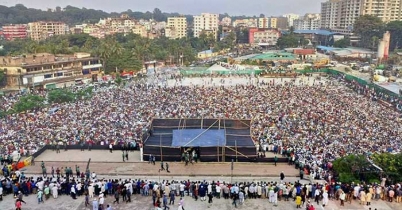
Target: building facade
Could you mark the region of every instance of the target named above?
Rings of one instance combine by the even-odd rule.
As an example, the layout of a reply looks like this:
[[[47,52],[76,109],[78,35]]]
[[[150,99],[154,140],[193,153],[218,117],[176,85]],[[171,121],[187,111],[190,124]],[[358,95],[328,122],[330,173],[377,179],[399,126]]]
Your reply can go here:
[[[376,16],[386,23],[393,21],[402,20],[402,0],[330,0],[321,4],[321,15],[322,17],[321,28],[334,29],[336,28],[353,30],[353,25],[358,17],[362,15],[371,15]]]
[[[300,16],[296,14],[286,14],[282,16],[285,17],[287,20],[289,28],[290,27],[294,25],[294,20],[296,20],[300,18]]]
[[[6,25],[2,27],[3,35],[3,36],[5,40],[24,39],[28,37],[27,29],[27,25],[25,24],[17,24],[15,25]]]
[[[217,14],[203,13],[199,16],[194,16],[194,23],[193,21],[194,27],[194,37],[199,37],[199,35],[203,32],[209,33],[213,33],[215,38],[217,38],[218,33],[219,21],[219,15]]]
[[[229,17],[224,17],[220,23],[220,25],[225,26],[231,26],[232,22],[232,19]]]
[[[187,36],[187,21],[185,17],[169,17],[167,20],[167,29],[169,26],[170,30],[171,31],[175,31],[171,33],[171,36],[166,36],[172,39],[179,39]]]
[[[329,1],[321,3],[321,28],[327,29],[331,29],[338,28],[340,24],[340,20],[338,20],[340,15],[341,1],[343,0],[329,0]],[[339,17],[338,15],[339,13]]]
[[[319,14],[307,14],[302,18],[294,21],[294,29],[297,30],[316,30],[320,28],[321,22],[320,24],[321,19],[321,15]]]
[[[402,20],[402,12],[401,8],[402,4],[402,0],[364,0],[362,6],[361,11],[361,15],[373,15],[378,17],[382,19],[382,21],[386,22]]]
[[[274,29],[268,29],[254,28],[250,28],[249,31],[249,44],[255,46],[259,46],[257,45],[264,46],[272,46],[276,45],[278,39],[280,38],[281,34],[278,30]]]
[[[258,21],[258,28],[269,28],[270,22],[270,18],[266,17],[262,18],[259,18]]]
[[[41,21],[37,22],[33,22],[29,23],[28,24],[27,30],[29,38],[33,40],[38,41],[46,39],[49,37],[56,35],[65,35],[68,30],[68,26],[65,23],[56,21]]]
[[[90,57],[90,54],[86,53],[78,53],[71,55],[60,57],[56,57],[51,54],[44,53],[42,54],[31,55],[12,57],[0,57],[0,68],[5,69],[8,87],[31,88],[40,88],[47,89],[64,87],[64,85],[69,81],[71,85],[75,80],[90,79],[97,78],[99,73],[101,73],[102,66],[101,59],[94,57]]]

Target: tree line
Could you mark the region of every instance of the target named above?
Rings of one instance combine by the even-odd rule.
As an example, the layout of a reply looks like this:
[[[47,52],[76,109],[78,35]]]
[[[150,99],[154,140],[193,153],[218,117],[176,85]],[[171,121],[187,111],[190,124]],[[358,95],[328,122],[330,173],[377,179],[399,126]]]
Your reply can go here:
[[[375,154],[358,155],[354,154],[345,156],[337,159],[333,162],[333,168],[336,173],[338,180],[343,183],[350,183],[352,182],[359,183],[363,181],[370,183],[380,183],[380,177],[385,177],[393,184],[402,181],[402,174],[400,173],[402,170],[402,153],[395,154],[387,153],[373,153]]]
[[[0,53],[3,57],[4,55],[17,56],[26,54],[49,53],[56,55],[61,54],[72,54],[76,52],[86,52],[101,59],[106,73],[115,72],[117,69],[123,71],[123,70],[134,71],[141,70],[145,62],[155,60],[164,62],[167,64],[182,64],[189,65],[197,59],[197,52],[210,49],[214,49],[214,51],[219,51],[223,49],[233,49],[236,44],[236,36],[234,32],[228,35],[223,39],[219,41],[211,35],[202,34],[197,38],[184,38],[175,40],[162,37],[154,39],[145,38],[133,33],[110,35],[103,39],[99,39],[92,37],[87,34],[77,34],[54,36],[42,41],[38,42],[28,39],[19,39],[12,41],[0,41],[0,45],[3,45],[3,49]]]
[[[144,19],[146,20],[153,19],[157,21],[167,21],[167,18],[182,15],[176,12],[171,13],[163,12],[160,9],[156,8],[152,11],[142,12],[129,10],[121,12],[114,12],[108,13],[104,11],[100,10],[91,9],[74,7],[69,5],[64,8],[56,7],[55,10],[43,10],[25,7],[23,4],[17,4],[14,6],[9,7],[0,5],[0,26],[11,24],[24,24],[37,21],[62,21],[69,25],[72,25],[86,23],[97,23],[101,18],[114,17],[120,17],[123,13],[134,19]],[[193,15],[185,14],[187,21],[191,25],[193,21]],[[237,19],[252,18],[247,16],[235,16],[231,19]],[[219,15],[220,19],[230,16],[226,13]],[[254,16],[253,18],[258,18]]]

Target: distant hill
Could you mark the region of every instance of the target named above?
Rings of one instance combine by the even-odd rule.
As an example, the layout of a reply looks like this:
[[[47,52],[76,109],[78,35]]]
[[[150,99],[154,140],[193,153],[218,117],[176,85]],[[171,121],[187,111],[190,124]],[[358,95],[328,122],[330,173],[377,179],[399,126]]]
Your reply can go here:
[[[9,24],[24,24],[37,21],[61,21],[66,23],[71,26],[72,25],[87,23],[97,23],[101,18],[114,17],[118,17],[122,14],[126,14],[135,19],[149,19],[153,18],[157,21],[166,21],[168,17],[179,16],[179,13],[165,13],[156,7],[151,13],[150,11],[144,12],[134,12],[130,9],[121,13],[116,12],[108,13],[104,11],[100,10],[72,7],[74,6],[67,6],[64,8],[58,7],[54,10],[45,11],[40,9],[28,8],[21,4],[16,4],[15,6],[9,7],[0,5],[0,27]],[[190,26],[193,21],[193,15],[184,15],[187,19]],[[232,17],[232,20],[247,18],[252,18],[245,16]],[[219,14],[220,19],[229,16],[226,12],[225,14]],[[255,15],[253,18],[257,18]]]

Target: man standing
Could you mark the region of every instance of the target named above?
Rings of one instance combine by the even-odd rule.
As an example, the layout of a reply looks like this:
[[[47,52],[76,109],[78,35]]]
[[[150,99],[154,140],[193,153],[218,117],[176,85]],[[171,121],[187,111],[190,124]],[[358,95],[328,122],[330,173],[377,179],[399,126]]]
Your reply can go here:
[[[167,204],[168,200],[166,194],[164,194],[163,197],[163,204],[164,210],[169,209],[170,209],[170,206],[169,208]]]
[[[161,171],[165,170],[164,167],[164,166],[162,159],[160,165],[161,163],[161,170],[160,168]]]
[[[280,174],[280,178],[282,182],[283,181],[285,177],[283,170]]]
[[[113,204],[117,202],[118,205],[119,203],[119,197],[120,195],[118,190],[116,190],[114,194],[115,200],[114,202],[113,200]]]
[[[122,155],[123,162],[125,162],[125,158],[124,149]]]
[[[80,171],[79,166],[76,165],[76,175],[78,179],[80,176]]]
[[[111,153],[113,152],[113,146],[111,142],[109,145],[110,154]]]
[[[276,167],[277,165],[277,163],[278,159],[276,155],[274,158],[274,163]]]
[[[92,204],[93,208],[93,210],[99,210],[99,204],[97,199],[95,197]]]
[[[37,194],[38,203],[39,205],[42,201],[43,204],[43,194],[42,190],[39,190]]]
[[[170,173],[169,169],[169,165],[166,161],[166,170],[169,174]]]

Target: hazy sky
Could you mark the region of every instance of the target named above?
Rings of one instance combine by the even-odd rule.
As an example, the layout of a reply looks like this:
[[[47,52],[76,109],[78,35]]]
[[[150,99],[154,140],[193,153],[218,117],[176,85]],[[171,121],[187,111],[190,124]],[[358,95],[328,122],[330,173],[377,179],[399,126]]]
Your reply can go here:
[[[0,5],[12,6],[16,4],[23,4],[30,8],[37,8],[41,9],[54,8],[58,6],[64,7],[68,5],[79,7],[83,7],[103,10],[109,12],[121,12],[130,9],[134,11],[151,11],[156,7],[160,9],[164,12],[178,12],[182,14],[198,14],[202,12],[218,13],[222,14],[226,12],[230,15],[255,15],[257,16],[262,13],[268,16],[275,15],[279,15],[289,13],[303,14],[308,13],[320,13],[320,3],[326,0],[64,0],[60,1],[56,0],[0,0]]]

